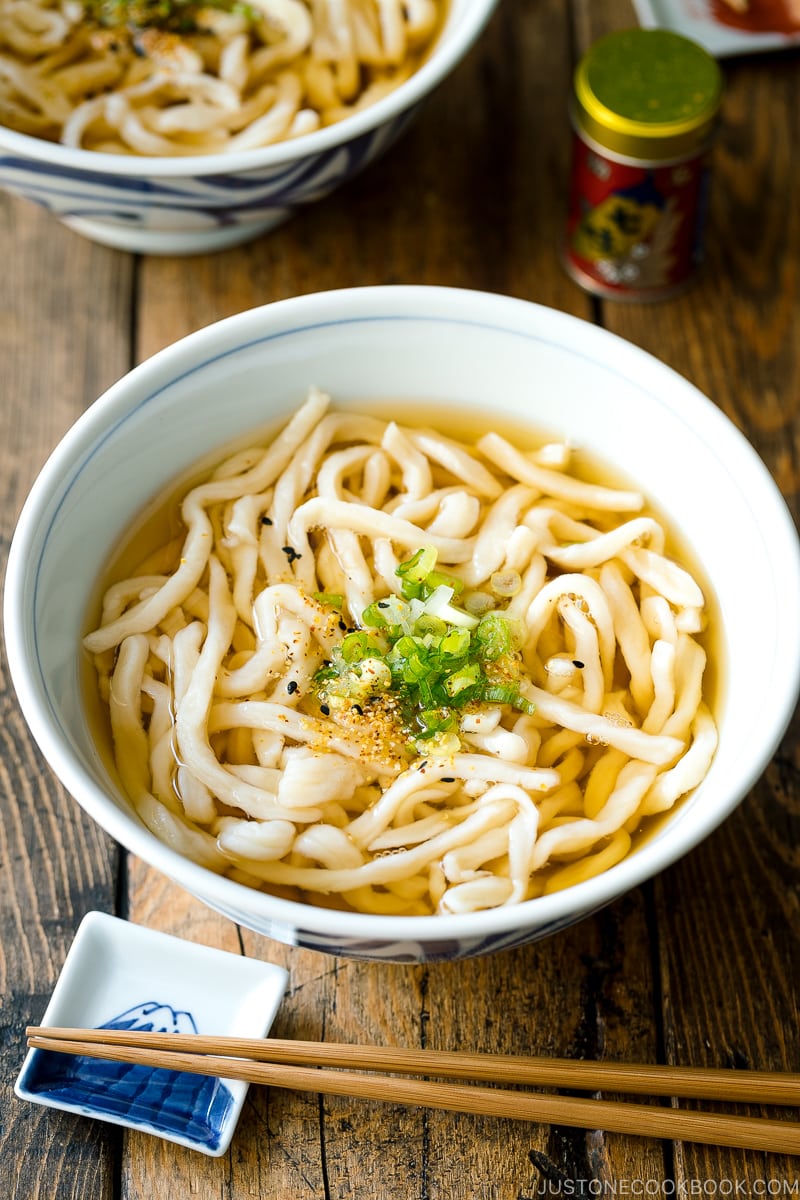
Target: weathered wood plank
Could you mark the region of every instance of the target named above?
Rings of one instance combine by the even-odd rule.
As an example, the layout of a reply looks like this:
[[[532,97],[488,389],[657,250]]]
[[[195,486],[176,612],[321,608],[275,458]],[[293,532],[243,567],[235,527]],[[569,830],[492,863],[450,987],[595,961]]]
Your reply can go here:
[[[485,1051],[590,1058],[654,1060],[656,1052],[646,915],[641,892],[629,895],[591,919],[548,940],[512,952],[466,963],[438,966],[430,971],[426,997],[428,1045],[440,1047],[466,1046]],[[433,1196],[449,1196],[447,1180],[454,1167],[463,1178],[479,1180],[484,1190],[475,1194],[511,1199],[557,1183],[569,1193],[577,1187],[596,1188],[631,1178],[660,1177],[664,1165],[660,1143],[607,1134],[467,1118],[452,1119],[436,1112],[427,1119],[431,1162],[449,1163],[449,1172],[434,1178]]]
[[[798,848],[800,832],[797,785],[800,778],[799,727],[796,719],[774,762],[738,811],[708,841],[657,880],[658,914],[666,1018],[665,1037],[669,1062],[797,1072],[800,1067],[800,1023],[798,1019],[797,964],[800,960]],[[742,1179],[752,1191],[761,1180],[797,1180],[797,1158],[685,1145],[676,1147],[676,1179]],[[792,1119],[791,1111],[774,1111],[771,1115]]]
[[[730,416],[760,452],[797,517],[800,380],[800,209],[788,199],[800,190],[798,68],[796,57],[781,56],[723,63],[726,89],[714,152],[704,266],[689,292],[669,302],[650,306],[605,302],[601,319],[607,327],[637,343],[688,377]],[[665,1052],[668,1062],[796,1070],[800,1064],[796,994],[798,947],[797,809],[798,744],[796,721],[770,769],[735,815],[702,846],[655,882],[656,920],[663,998]],[[781,1187],[797,1180],[797,1162],[769,1155],[675,1144],[673,1184],[677,1189],[730,1180],[750,1190],[775,1179]],[[591,33],[600,32],[592,5]]]
[[[729,84],[716,164],[705,274],[686,296],[659,306],[593,305],[557,265],[569,142],[566,120],[570,60],[604,30],[632,22],[629,0],[572,4],[574,49],[560,0],[505,0],[484,38],[389,156],[324,204],[311,207],[275,234],[219,256],[142,261],[135,352],[141,358],[208,322],[253,305],[311,290],[383,282],[425,282],[509,292],[603,321],[688,375],[738,421],[761,451],[797,511],[798,210],[784,199],[798,194],[796,60],[788,57],[726,65]],[[797,732],[744,806],[707,844],[659,879],[577,927],[538,945],[470,963],[387,967],[348,962],[273,944],[217,916],[136,860],[129,861],[127,915],[154,928],[288,965],[292,981],[274,1030],[278,1035],[643,1059],[798,1067],[795,964],[797,960]],[[2,676],[4,821],[0,843],[3,996],[5,1000],[0,1174],[11,1197],[120,1196],[127,1200],[206,1196],[433,1198],[472,1195],[500,1200],[550,1193],[591,1194],[639,1181],[683,1187],[694,1181],[794,1179],[790,1161],[678,1145],[672,1150],[648,1141],[252,1089],[231,1152],[215,1161],[136,1134],[123,1140],[109,1127],[19,1105],[9,1093],[21,1056],[21,1028],[46,1000],[78,920],[89,907],[113,907],[115,850],[61,793],[31,746]],[[6,540],[25,491],[47,450],[85,404],[126,368],[134,261],[87,244],[31,208],[1,200],[0,223],[10,252],[0,288],[0,383],[12,400],[3,413]],[[25,1156],[33,1169],[17,1183],[16,1164]]]
[[[116,1133],[109,1127],[19,1102],[11,1090],[24,1055],[24,1025],[40,1020],[79,921],[89,909],[114,909],[118,855],[114,844],[79,809],[54,778],[35,747],[16,703],[4,655],[0,661],[0,781],[3,811],[0,826],[0,978],[3,1035],[0,1056],[0,1193],[29,1200],[91,1196],[101,1199],[113,1195]],[[131,263],[127,258],[88,244],[28,204],[0,197],[0,231],[4,254],[0,283],[0,459],[2,543],[6,549],[26,493],[50,449],[91,400],[127,369]]]

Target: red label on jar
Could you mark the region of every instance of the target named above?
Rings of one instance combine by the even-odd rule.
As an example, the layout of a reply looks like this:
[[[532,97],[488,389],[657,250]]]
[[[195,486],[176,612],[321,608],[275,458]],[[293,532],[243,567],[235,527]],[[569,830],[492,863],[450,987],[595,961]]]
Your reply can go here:
[[[647,298],[674,291],[687,282],[700,260],[706,174],[706,155],[667,165],[635,165],[616,161],[574,136],[573,161],[565,257],[567,269],[582,286],[601,295],[634,298]]]

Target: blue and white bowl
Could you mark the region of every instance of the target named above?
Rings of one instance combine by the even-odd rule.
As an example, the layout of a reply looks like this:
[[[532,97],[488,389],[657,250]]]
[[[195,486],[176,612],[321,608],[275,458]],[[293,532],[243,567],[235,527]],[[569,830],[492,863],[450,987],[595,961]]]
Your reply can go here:
[[[357,958],[390,961],[454,959],[508,948],[552,934],[588,915],[666,867],[695,846],[734,810],[766,767],[794,709],[800,675],[800,555],[796,531],[777,487],[751,446],[717,407],[674,371],[620,338],[566,314],[504,296],[435,287],[377,287],[307,295],[244,312],[193,334],[134,369],[89,408],[55,450],[31,492],[14,535],[6,580],[5,631],[9,666],[23,712],[48,762],[73,797],[120,843],[228,918],[285,943]],[[724,687],[718,708],[719,746],[704,781],[636,851],[600,876],[525,903],[470,914],[403,917],[344,912],[274,897],[199,866],[162,843],[142,824],[100,755],[91,731],[81,684],[81,635],[100,572],[137,515],[198,462],[289,416],[314,384],[352,408],[371,400],[456,405],[570,439],[641,486],[703,566],[720,610]]]
[[[282,223],[299,206],[321,199],[380,156],[407,126],[428,94],[454,69],[478,37],[494,9],[497,0],[452,0],[443,28],[427,60],[409,79],[376,103],[328,128],[271,146],[237,153],[173,158],[125,156],[74,149],[0,127],[0,188],[43,206],[75,230],[99,242],[129,251],[153,254],[190,254],[223,249],[252,239]]]

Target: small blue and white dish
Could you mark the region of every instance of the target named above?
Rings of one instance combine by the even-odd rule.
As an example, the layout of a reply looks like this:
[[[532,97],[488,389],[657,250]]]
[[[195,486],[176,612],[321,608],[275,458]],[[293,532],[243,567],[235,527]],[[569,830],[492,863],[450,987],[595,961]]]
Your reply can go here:
[[[285,991],[288,975],[282,967],[188,942],[94,911],[83,919],[41,1022],[45,1025],[262,1037],[268,1033]],[[36,1049],[28,1052],[14,1089],[19,1098],[149,1133],[214,1157],[225,1153],[236,1127],[249,1085],[243,1082],[190,1074],[166,1068],[150,1068]]]

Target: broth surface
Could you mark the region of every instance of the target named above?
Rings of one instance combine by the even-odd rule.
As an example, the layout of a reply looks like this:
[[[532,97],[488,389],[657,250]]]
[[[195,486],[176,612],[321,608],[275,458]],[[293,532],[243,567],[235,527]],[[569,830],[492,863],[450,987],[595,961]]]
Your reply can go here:
[[[426,821],[437,831],[431,836],[445,839],[453,834],[452,824],[481,799],[480,785],[466,783],[463,791],[452,786],[457,781],[444,770],[434,771],[434,778],[424,781],[420,789],[420,802],[409,806],[409,817],[404,826],[405,832],[394,832],[390,826],[380,828],[373,841],[377,848],[368,852],[360,839],[360,831],[373,819],[372,815],[380,808],[382,795],[397,786],[397,763],[369,782],[365,776],[344,808],[332,799],[319,826],[323,833],[310,832],[317,827],[317,821],[306,826],[299,811],[300,823],[293,826],[302,832],[295,843],[295,849],[280,858],[281,867],[273,865],[278,859],[265,858],[256,862],[241,857],[243,843],[237,842],[244,812],[229,799],[216,801],[215,816],[197,827],[196,821],[188,821],[193,831],[197,828],[213,830],[211,835],[204,832],[204,839],[208,838],[208,845],[203,841],[209,857],[208,864],[254,886],[305,902],[366,911],[408,912],[459,911],[445,907],[438,909],[435,904],[435,890],[447,895],[452,887],[457,899],[463,894],[472,903],[477,895],[475,907],[491,907],[509,900],[495,898],[508,891],[507,880],[514,875],[514,855],[522,852],[515,848],[514,838],[509,834],[504,850],[501,836],[491,831],[480,834],[485,839],[484,858],[468,866],[469,853],[454,846],[437,859],[436,857],[422,871],[415,871],[406,880],[390,878],[352,887],[339,886],[341,881],[331,874],[332,887],[326,887],[321,871],[340,872],[353,868],[326,864],[335,861],[355,861],[355,854],[349,854],[350,840],[354,839],[363,862],[370,865],[364,873],[368,877],[373,864],[404,853],[411,860]],[[86,631],[98,629],[101,599],[110,586],[133,575],[168,575],[180,567],[185,529],[183,530],[179,512],[181,498],[212,477],[211,459],[186,475],[162,497],[156,497],[136,522],[99,582],[91,614],[88,615]],[[541,455],[544,447],[554,443],[548,432],[521,426],[517,421],[497,421],[493,414],[465,412],[454,406],[402,403],[400,408],[396,400],[359,405],[358,414],[389,424],[393,413],[403,412],[400,448],[396,453],[402,456],[407,448],[402,438],[410,436],[408,431],[430,429],[446,438],[473,447],[490,430],[503,438],[528,455]],[[608,866],[618,859],[617,839],[622,836],[630,840],[625,854],[634,852],[667,821],[675,808],[674,804],[665,812],[628,819],[623,831],[596,838],[586,847],[568,847],[537,867],[530,877],[533,882],[517,900],[559,889],[584,876],[581,874],[586,868],[581,865],[590,857],[596,874],[605,854],[610,856]],[[704,628],[693,637],[708,659],[703,678],[703,699],[714,718],[718,720],[724,694],[724,650],[720,622],[709,581],[704,578],[701,565],[692,559],[691,549],[663,515],[647,502],[635,513],[636,518],[651,518],[667,531],[664,552],[669,560],[680,563],[699,582],[705,597]],[[95,656],[85,656],[87,670],[84,673],[90,722],[105,763],[115,777],[130,775],[131,767],[119,750],[114,751],[109,710],[97,687],[96,664],[101,663],[101,674],[113,668],[109,664],[117,652],[108,649]],[[260,780],[267,777],[272,768],[263,764],[271,761],[267,752],[260,760],[243,734],[222,734],[220,732],[208,734],[208,744],[213,748],[221,746],[220,754],[245,782],[258,776]],[[579,448],[573,448],[570,453],[569,473],[579,480],[619,493],[635,490],[630,480]],[[400,736],[394,713],[390,727],[386,724],[386,696],[378,697],[371,693],[365,706],[371,719],[369,752],[363,751],[366,742],[362,740],[362,754],[353,750],[352,745],[344,751],[344,760],[338,752],[337,764],[346,773],[340,762],[349,762],[351,773],[362,771],[363,758],[372,752],[377,721],[380,714],[381,743],[380,752],[385,753],[388,737],[395,738]],[[602,757],[616,752],[613,746],[610,749],[600,736],[590,734],[575,739],[574,735],[567,735],[563,757],[557,757],[552,768],[550,763],[543,769],[545,773],[580,755],[584,760],[583,774],[577,777],[587,780],[593,766]],[[436,732],[429,743],[417,742],[407,758],[403,758],[403,750],[399,762],[401,778],[419,768],[420,762],[426,763],[422,752],[427,745],[434,747],[433,764],[444,762],[447,757],[446,745],[443,751],[440,744],[447,737],[462,738],[457,751],[451,747],[448,754],[465,757],[465,746],[474,750],[474,743],[468,741],[471,735],[450,731],[448,734]],[[328,698],[315,672],[306,671],[303,682],[288,694],[297,695],[299,691],[308,722],[320,720]],[[334,713],[332,723],[337,723],[349,738],[364,737],[358,722],[352,716],[352,710],[363,707],[345,691],[346,705]],[[181,800],[180,772],[183,765],[183,754],[177,743],[181,731],[175,728],[171,732],[173,762],[171,784],[173,795],[166,800],[180,811]],[[575,796],[553,818],[554,824],[540,830],[528,847],[530,852],[548,831],[587,818],[577,806]],[[241,452],[243,446],[267,446],[280,431],[273,427],[265,431],[263,439],[251,435],[212,458],[216,465]],[[332,620],[329,631],[339,623],[342,630],[335,640],[341,641],[351,630],[364,628],[363,622],[354,620],[352,613],[330,612]],[[499,707],[505,711],[499,729],[505,729],[513,741],[515,723],[525,711],[501,702]],[[209,847],[214,841],[214,830],[230,830],[229,845],[221,861],[216,861]],[[613,694],[626,690],[630,678],[618,654],[614,665]],[[251,828],[281,825],[281,813],[269,808],[269,818],[260,822],[257,813],[248,816]],[[503,787],[512,788],[520,785],[487,780],[482,793],[496,796],[498,806],[501,804]],[[452,472],[439,468],[439,488],[458,490]],[[629,725],[633,723],[619,714],[625,709],[600,713],[611,724]],[[345,437],[336,445],[336,452],[348,452],[358,446],[359,438]],[[519,675],[518,666],[513,665],[526,653],[525,649],[509,657],[513,680],[528,677],[524,671]],[[537,802],[540,820],[548,805],[548,792],[560,793],[562,789],[544,786],[542,802]],[[181,834],[171,830],[170,834],[184,852],[197,857],[197,846],[181,843]],[[301,503],[313,495],[318,472],[313,473],[309,486],[304,486],[298,498]],[[228,659],[233,664],[253,653],[253,644],[239,649],[237,660],[234,646]],[[313,758],[321,744],[311,739],[298,757]],[[457,796],[456,817],[448,816],[446,801],[449,792]],[[485,702],[476,700],[464,711],[476,715],[488,707]],[[518,484],[501,470],[502,488],[507,493]],[[334,681],[334,703],[339,703],[342,677],[351,677],[339,674]],[[144,736],[153,738],[148,732],[156,718],[145,714],[142,726]],[[496,686],[499,678],[494,668],[483,665],[480,670],[491,674],[490,684]],[[567,572],[556,564],[551,566],[548,578],[558,578]],[[288,809],[283,818],[286,825],[298,819],[298,810]],[[453,879],[441,880],[441,861],[447,863]],[[323,535],[313,534],[315,553],[319,555]],[[319,878],[319,886],[305,887],[302,880]],[[330,663],[329,649],[318,656],[323,663]],[[474,658],[471,662],[465,660],[467,671],[478,669]],[[342,405],[330,411],[343,415],[350,411]],[[153,825],[152,805],[145,816],[146,823]],[[317,845],[312,841],[316,835],[331,842]],[[468,571],[456,564],[451,567],[454,573]],[[422,879],[427,879],[430,892],[424,894]],[[263,688],[258,691],[259,702],[267,699]],[[538,721],[535,704],[529,722]],[[487,462],[477,451],[469,451],[483,463]],[[405,468],[411,476],[411,455]],[[221,708],[226,704],[218,698],[213,702]],[[220,670],[233,672],[238,668],[226,666]],[[394,487],[395,502],[399,493],[399,483]],[[292,766],[292,748],[288,754],[289,768]],[[517,824],[523,826],[521,806]],[[300,560],[305,552],[291,552]],[[287,756],[284,756],[282,769],[285,773]],[[403,473],[395,464],[395,476]],[[172,826],[174,814],[165,820]],[[565,659],[556,655],[558,666]],[[675,802],[679,804],[686,800],[684,795]],[[446,573],[450,568],[442,563],[442,570]],[[380,595],[386,594],[386,588],[379,588]],[[260,518],[271,525],[271,518]],[[281,483],[274,484],[276,494]],[[267,503],[264,512],[272,510]],[[502,603],[513,604],[513,598]],[[286,832],[282,826],[280,832],[282,837]],[[162,794],[159,804],[166,802]],[[494,605],[501,612],[502,604]],[[479,743],[482,735],[475,734]],[[391,736],[385,732],[391,727]],[[392,753],[397,752],[394,742]],[[285,545],[284,552],[292,548]],[[362,543],[370,540],[362,537]],[[280,785],[276,795],[280,797]],[[201,805],[204,801],[192,802]]]

